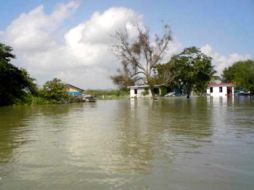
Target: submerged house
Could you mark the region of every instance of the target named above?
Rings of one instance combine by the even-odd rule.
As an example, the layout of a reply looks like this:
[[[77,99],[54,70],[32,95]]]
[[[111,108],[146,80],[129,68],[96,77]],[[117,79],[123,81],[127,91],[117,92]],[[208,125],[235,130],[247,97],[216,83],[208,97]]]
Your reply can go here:
[[[142,97],[152,97],[152,94],[150,88],[149,90],[149,85],[138,85],[136,86],[129,86],[130,92],[130,96],[131,98]],[[157,88],[154,88],[154,93],[156,94],[160,94],[160,90],[159,87],[155,87]]]
[[[130,86],[128,87],[130,90],[130,96],[131,98],[146,97],[152,97],[152,94],[150,88],[149,90],[149,85],[138,85],[134,86]],[[158,96],[161,96],[163,93],[163,89],[167,90],[166,91],[166,93],[170,92],[170,89],[162,85],[155,85],[154,88],[154,94]]]
[[[207,90],[207,95],[215,97],[221,97],[234,96],[234,83],[228,82],[229,83],[217,82],[212,82],[210,83],[209,84]]]
[[[70,84],[66,84],[66,90],[69,95],[74,96],[79,96],[83,94],[84,90],[75,86]]]

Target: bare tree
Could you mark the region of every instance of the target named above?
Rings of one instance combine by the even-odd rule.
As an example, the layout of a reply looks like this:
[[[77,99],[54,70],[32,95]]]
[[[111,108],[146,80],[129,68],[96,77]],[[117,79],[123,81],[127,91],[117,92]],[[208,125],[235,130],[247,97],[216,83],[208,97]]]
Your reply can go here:
[[[112,80],[114,84],[118,85],[120,89],[125,90],[127,90],[127,87],[135,84],[135,81],[137,81],[136,77],[134,77],[135,69],[129,68],[129,64],[124,61],[122,61],[122,69],[118,69],[116,74],[110,77]]]
[[[148,29],[144,29],[138,26],[136,28],[138,32],[137,38],[135,40],[131,40],[127,32],[125,31],[117,32],[115,36],[117,43],[114,47],[114,53],[121,61],[122,66],[122,70],[119,70],[117,75],[110,77],[114,80],[118,76],[124,76],[134,83],[141,80],[143,84],[147,84],[154,98],[154,86],[156,82],[154,75],[156,67],[159,62],[163,57],[163,55],[167,48],[169,43],[172,39],[170,30],[168,25],[164,25],[164,33],[160,38],[157,34],[152,42],[150,36]]]

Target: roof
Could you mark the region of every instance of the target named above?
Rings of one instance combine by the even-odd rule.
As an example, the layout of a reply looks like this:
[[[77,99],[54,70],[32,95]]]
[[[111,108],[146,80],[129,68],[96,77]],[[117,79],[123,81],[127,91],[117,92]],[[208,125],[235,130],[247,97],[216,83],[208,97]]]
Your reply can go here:
[[[216,87],[227,86],[231,87],[235,85],[234,84],[233,82],[222,82],[218,83],[214,82],[212,82],[208,84],[208,87]]]
[[[129,86],[127,87],[132,89],[135,88],[148,88],[150,86],[148,85],[136,85],[134,86]]]
[[[144,88],[149,88],[149,85],[136,85],[134,86],[129,86],[127,87],[131,89]],[[154,85],[154,87],[159,87],[164,86],[166,85]]]
[[[69,87],[74,88],[80,91],[84,91],[84,90],[80,88],[70,84],[64,84]]]

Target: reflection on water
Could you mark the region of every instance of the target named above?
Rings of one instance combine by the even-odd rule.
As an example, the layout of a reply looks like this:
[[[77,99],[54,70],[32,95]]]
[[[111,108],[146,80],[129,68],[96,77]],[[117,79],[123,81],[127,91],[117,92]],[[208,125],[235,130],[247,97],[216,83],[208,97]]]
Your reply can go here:
[[[152,101],[148,99],[138,100],[99,101],[94,104],[81,104],[42,106],[27,107],[23,106],[17,107],[0,108],[0,189],[61,189],[209,189],[254,189],[254,150],[254,102],[249,99],[195,98],[188,100],[181,98],[171,98]]]

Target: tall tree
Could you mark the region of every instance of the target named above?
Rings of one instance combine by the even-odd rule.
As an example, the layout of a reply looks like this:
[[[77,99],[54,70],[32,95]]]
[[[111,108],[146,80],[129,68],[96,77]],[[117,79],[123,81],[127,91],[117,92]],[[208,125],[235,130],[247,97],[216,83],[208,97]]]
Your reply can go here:
[[[20,69],[11,64],[10,61],[15,58],[15,55],[11,52],[13,51],[11,47],[4,44],[0,43],[0,106],[3,105],[9,105],[14,103],[18,100],[23,100],[28,93],[35,93],[36,91],[36,86],[34,83],[34,79],[31,78],[25,69]]]
[[[172,67],[170,63],[166,63],[168,64],[158,64],[156,67],[156,78],[157,84],[168,86],[172,86],[174,81],[174,76],[172,71]]]
[[[189,98],[192,91],[196,92],[197,93],[204,93],[210,80],[215,73],[215,71],[211,63],[212,58],[208,56],[201,52],[198,48],[194,47],[189,47],[191,48],[185,48],[180,54],[173,56],[169,63],[171,68],[171,72],[174,77],[174,84],[183,92],[187,95],[187,98]]]
[[[120,59],[122,66],[122,70],[119,71],[117,75],[110,77],[114,80],[119,78],[123,85],[128,85],[130,81],[132,85],[134,82],[140,81],[144,84],[148,84],[152,94],[154,98],[154,88],[155,82],[154,73],[156,66],[163,57],[163,55],[167,48],[170,40],[172,40],[171,33],[168,25],[165,25],[164,30],[164,34],[160,38],[157,34],[154,41],[151,41],[151,39],[149,31],[138,26],[136,27],[138,34],[136,39],[131,39],[126,31],[124,32],[117,32],[115,38],[116,36],[117,43],[114,48],[114,52],[116,56]],[[129,82],[123,82],[127,80]]]
[[[244,61],[239,61],[235,63],[231,66],[223,70],[222,79],[225,82],[235,82],[238,88],[242,88],[247,91],[250,91],[253,95],[254,93],[254,61],[252,60],[248,60]]]

